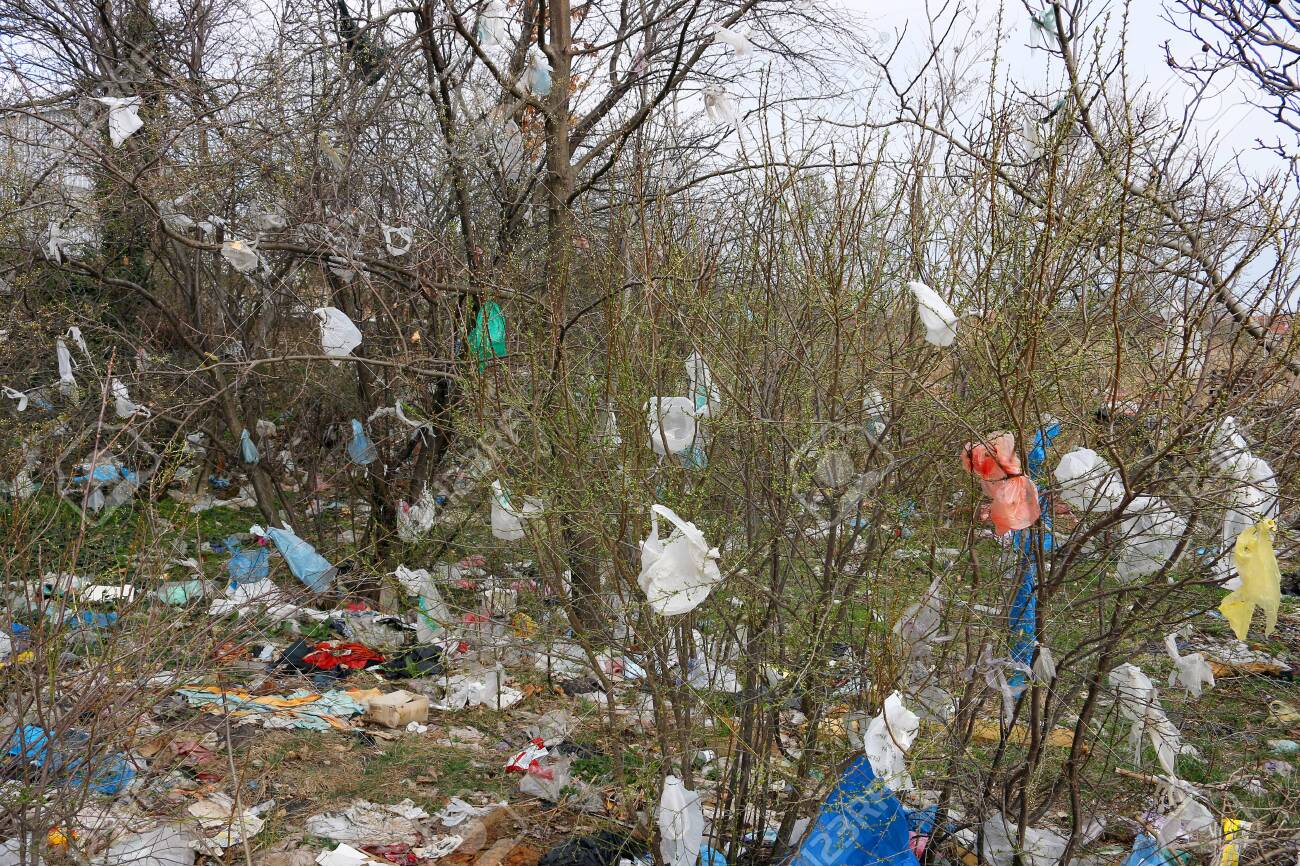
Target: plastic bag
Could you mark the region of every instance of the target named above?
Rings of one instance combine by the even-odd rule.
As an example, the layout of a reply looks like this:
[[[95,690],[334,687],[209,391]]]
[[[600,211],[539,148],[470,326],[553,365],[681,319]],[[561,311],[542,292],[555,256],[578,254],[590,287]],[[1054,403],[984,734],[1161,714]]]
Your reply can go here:
[[[152,417],[149,409],[131,401],[126,385],[120,380],[115,378],[110,381],[110,388],[115,401],[115,412],[118,418],[125,419],[136,415],[146,418]]]
[[[996,534],[1000,536],[1009,531],[1025,529],[1038,520],[1041,512],[1037,489],[1032,480],[1022,472],[1012,433],[995,433],[990,436],[987,443],[968,443],[963,447],[962,458],[964,468],[979,478],[983,491],[991,500],[989,512]]]
[[[651,444],[655,453],[664,456],[671,454],[675,455],[690,451],[696,443],[697,433],[697,417],[694,400],[687,397],[654,397],[646,404],[649,415],[649,431]]]
[[[524,537],[523,521],[534,518],[541,512],[543,507],[540,501],[531,497],[525,497],[522,510],[515,510],[512,505],[510,496],[505,490],[500,480],[492,482],[491,528],[494,537],[504,541],[518,541]]]
[[[571,766],[574,760],[572,756],[549,760],[540,760],[532,762],[524,772],[519,785],[520,793],[554,803],[561,802],[563,789],[570,784],[572,779]]]
[[[386,249],[389,254],[395,257],[405,256],[409,251],[413,241],[413,228],[384,225],[381,225]]]
[[[1180,733],[1167,716],[1160,702],[1157,691],[1150,679],[1132,663],[1123,663],[1108,673],[1108,682],[1115,691],[1115,698],[1120,714],[1131,723],[1129,741],[1134,750],[1134,761],[1140,766],[1142,734],[1147,733],[1156,751],[1158,760],[1165,772],[1173,776],[1177,754],[1194,751],[1183,746]]]
[[[67,395],[71,392],[76,390],[77,384],[73,372],[70,352],[62,338],[56,338],[56,352],[61,392]]]
[[[550,93],[552,86],[552,77],[548,60],[541,50],[534,47],[529,51],[528,60],[528,67],[525,73],[525,85],[527,90],[535,96],[545,96]]]
[[[257,270],[261,264],[261,258],[252,242],[240,239],[233,239],[222,243],[221,256],[237,271],[242,274],[248,274]]]
[[[674,616],[691,611],[707,598],[713,587],[723,579],[717,564],[719,549],[709,547],[702,533],[694,524],[681,518],[666,506],[655,504],[651,511],[651,532],[641,544],[641,568],[638,581],[653,611],[664,616]],[[673,524],[673,529],[666,541],[660,542],[657,517],[662,516]]]
[[[692,352],[685,362],[688,393],[692,400],[696,417],[708,417],[716,414],[721,406],[721,391],[713,379],[711,371],[704,359],[698,352]]]
[[[265,534],[273,541],[288,565],[291,572],[296,577],[313,592],[320,593],[329,588],[336,574],[336,569],[309,544],[294,533],[291,527],[286,524],[283,529],[273,527],[262,533],[258,533],[255,526],[253,534]]]
[[[241,458],[245,464],[253,465],[258,463],[260,459],[260,454],[256,446],[252,440],[248,429],[243,429],[240,435],[240,450]]]
[[[416,543],[429,532],[435,523],[438,505],[430,491],[426,488],[414,504],[408,504],[404,501],[400,502],[397,516],[397,529],[399,538],[406,543]]]
[[[1197,790],[1188,783],[1173,777],[1172,772],[1169,779],[1162,780],[1164,797],[1171,807],[1160,824],[1156,839],[1161,848],[1184,842],[1217,835],[1219,826],[1213,814],[1205,804],[1199,800]]]
[[[15,401],[16,401],[16,411],[21,412],[25,411],[28,405],[29,399],[27,393],[4,386],[0,388],[0,392],[3,392],[4,396]]]
[[[860,755],[852,761],[827,797],[789,866],[917,866],[918,862],[909,845],[909,827],[902,806],[890,790],[875,779],[868,756]]]
[[[91,97],[97,102],[108,107],[108,126],[111,144],[115,148],[120,148],[127,139],[144,126],[143,122],[137,114],[141,105],[141,98],[137,96],[129,97]]]
[[[947,302],[940,297],[936,292],[924,283],[919,281],[910,281],[907,286],[917,301],[918,314],[926,331],[926,341],[937,347],[949,347],[955,340],[958,317]]]
[[[1168,681],[1169,686],[1181,685],[1194,698],[1200,698],[1203,685],[1214,686],[1215,682],[1213,671],[1201,652],[1181,656],[1178,651],[1176,634],[1168,634],[1165,639],[1166,650],[1174,665]]]
[[[1084,512],[1093,507],[1110,510],[1118,507],[1125,495],[1124,487],[1119,475],[1107,461],[1090,448],[1076,448],[1063,456],[1054,471],[1061,499],[1074,510]]]
[[[657,815],[657,821],[660,833],[660,852],[665,866],[696,866],[703,843],[704,825],[703,810],[698,793],[687,789],[681,779],[672,774],[665,778]]]
[[[881,712],[871,721],[864,736],[864,750],[870,761],[873,773],[891,790],[896,792],[912,790],[915,786],[906,766],[905,753],[912,745],[919,730],[920,718],[904,706],[902,697],[896,690],[886,700]]]
[[[740,122],[740,116],[736,104],[726,92],[719,88],[704,88],[703,97],[706,116],[713,122],[737,128]]]
[[[476,25],[476,38],[482,47],[495,47],[504,43],[508,38],[508,13],[501,0],[490,0]]]
[[[505,317],[499,305],[495,302],[489,302],[480,308],[475,326],[471,330],[468,336],[468,344],[472,355],[479,360],[479,371],[484,370],[489,362],[494,359],[505,357],[507,353],[507,329]]]
[[[428,571],[424,569],[408,569],[403,565],[399,565],[393,573],[408,595],[416,597],[419,611],[416,617],[416,635],[418,643],[425,644],[436,640],[440,633],[453,621],[453,617]]]
[[[1186,521],[1174,512],[1161,498],[1137,495],[1126,508],[1120,525],[1123,541],[1119,551],[1117,574],[1121,580],[1127,582],[1157,572],[1169,563],[1177,550],[1179,541],[1186,529]]]
[[[362,335],[358,328],[346,314],[334,307],[323,307],[312,310],[321,323],[321,346],[324,353],[332,357],[347,357],[362,341]],[[338,362],[332,362],[337,366]]]
[[[378,450],[374,443],[368,437],[360,420],[351,419],[352,437],[347,446],[347,450],[349,457],[353,463],[362,466],[368,465],[378,459]]]
[[[285,216],[277,210],[260,210],[253,217],[255,227],[261,232],[282,231],[288,227],[288,222]]]
[[[71,339],[88,361],[93,363],[91,355],[86,342],[79,327],[71,325],[65,335]]]
[[[1238,640],[1246,639],[1256,606],[1261,608],[1265,615],[1264,636],[1270,635],[1275,629],[1281,600],[1280,583],[1280,570],[1273,548],[1272,538],[1277,522],[1266,518],[1239,534],[1234,547],[1234,560],[1242,585],[1222,600],[1220,610],[1231,626]]]
[[[250,548],[240,549],[236,543],[235,551],[227,564],[227,571],[232,586],[260,581],[269,578],[269,549],[262,544],[254,543]],[[228,540],[227,547],[232,546]]]
[[[748,38],[749,30],[747,26],[731,29],[716,24],[711,27],[714,43],[721,43],[730,47],[735,57],[740,58],[749,56],[752,52],[752,44]]]
[[[985,821],[983,827],[983,858],[993,866],[1011,866],[1018,852],[1023,866],[1057,866],[1064,852],[1067,841],[1063,836],[1052,831],[1026,826],[1023,845],[1017,845],[1019,834],[1017,825],[1007,820],[1000,812]]]

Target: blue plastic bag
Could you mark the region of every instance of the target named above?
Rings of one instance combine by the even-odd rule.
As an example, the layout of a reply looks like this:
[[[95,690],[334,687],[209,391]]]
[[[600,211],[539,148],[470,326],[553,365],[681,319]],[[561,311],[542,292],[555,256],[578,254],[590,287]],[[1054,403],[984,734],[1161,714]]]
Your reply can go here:
[[[347,446],[347,451],[350,459],[357,465],[364,466],[374,462],[378,457],[378,449],[368,437],[360,420],[352,418],[351,422],[352,430],[352,437]]]
[[[269,528],[265,533],[275,544],[294,575],[313,592],[320,593],[329,588],[337,570],[309,544],[289,529]]]
[[[260,459],[260,454],[256,446],[252,441],[249,431],[245,428],[241,433],[241,441],[240,448],[242,461],[247,464],[257,464]]]
[[[1148,833],[1140,833],[1136,838],[1131,853],[1125,861],[1123,866],[1178,866],[1179,860],[1167,850],[1160,848],[1156,839]]]
[[[232,537],[226,540],[225,547],[233,551],[233,555],[229,561],[227,567],[231,585],[258,581],[269,577],[269,551],[265,546],[258,544],[247,550],[242,550],[237,540]]]
[[[827,797],[800,847],[786,866],[920,866],[910,847],[909,827],[901,804],[888,788],[876,780],[867,757],[864,753],[853,760]]]

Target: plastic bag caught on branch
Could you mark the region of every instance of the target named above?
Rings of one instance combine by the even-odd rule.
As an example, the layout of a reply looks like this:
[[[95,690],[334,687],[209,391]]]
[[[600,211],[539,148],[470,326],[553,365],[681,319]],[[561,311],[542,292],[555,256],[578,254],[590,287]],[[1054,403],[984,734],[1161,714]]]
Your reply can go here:
[[[1121,715],[1131,723],[1129,741],[1134,750],[1134,762],[1140,765],[1142,734],[1148,734],[1160,764],[1167,774],[1173,775],[1177,756],[1181,753],[1194,753],[1194,749],[1183,745],[1180,733],[1167,716],[1160,702],[1157,690],[1145,673],[1131,663],[1123,663],[1108,673],[1108,682],[1115,691],[1115,700]]]
[[[986,442],[968,443],[963,447],[962,458],[964,468],[979,478],[983,491],[991,500],[989,512],[996,534],[1000,536],[1012,530],[1025,529],[1037,521],[1041,512],[1037,489],[1032,480],[1022,472],[1013,433],[993,433]]]
[[[494,537],[504,541],[517,541],[524,538],[523,521],[535,518],[544,509],[541,501],[532,497],[525,497],[522,508],[517,510],[513,507],[510,495],[499,480],[492,482],[491,528]]]
[[[152,417],[149,409],[132,401],[126,386],[121,380],[115,378],[110,381],[110,389],[115,401],[115,412],[118,418],[125,419],[135,416],[146,418]]]
[[[949,347],[955,340],[958,317],[947,302],[925,283],[918,281],[910,281],[908,287],[917,302],[918,314],[926,331],[926,341],[938,347]]]
[[[332,357],[347,357],[362,341],[362,334],[350,318],[336,307],[323,307],[313,310],[321,324],[321,345],[323,353]],[[332,362],[337,366],[338,362]]]
[[[1117,575],[1122,581],[1129,582],[1137,578],[1156,573],[1170,563],[1178,548],[1178,544],[1187,527],[1186,521],[1174,512],[1163,499],[1147,496],[1137,496],[1126,506],[1120,526],[1123,539],[1117,565]]]
[[[723,579],[718,566],[719,550],[709,547],[702,533],[694,524],[679,517],[671,508],[657,504],[651,509],[651,532],[641,544],[641,568],[638,581],[652,609],[662,616],[674,616],[691,611],[707,598],[713,587]],[[659,515],[673,524],[673,529],[666,541],[661,541],[658,532]]]
[[[1233,556],[1242,585],[1222,600],[1220,610],[1239,640],[1245,641],[1256,607],[1261,608],[1265,616],[1264,635],[1269,636],[1275,629],[1281,600],[1280,570],[1273,547],[1272,538],[1277,522],[1267,518],[1240,533],[1235,543]]]
[[[404,256],[409,252],[413,241],[413,230],[409,227],[382,225],[385,245],[387,252],[394,257]]]
[[[501,0],[489,0],[488,4],[477,22],[475,34],[477,40],[482,47],[496,47],[506,42],[509,37],[508,23],[509,19],[508,13],[504,4]]]
[[[665,778],[657,815],[657,821],[660,833],[660,852],[665,866],[696,866],[703,843],[704,825],[704,816],[699,794],[686,788],[682,780],[672,774]]]
[[[729,46],[736,57],[741,58],[749,56],[752,52],[753,47],[748,37],[750,31],[746,25],[733,29],[729,29],[719,24],[711,25],[712,40],[715,44],[720,43]]]
[[[1076,448],[1063,456],[1054,471],[1060,497],[1072,509],[1081,513],[1093,508],[1112,510],[1123,501],[1125,489],[1117,471],[1094,450],[1086,448]]]
[[[703,97],[706,116],[713,122],[733,127],[739,127],[740,117],[739,111],[734,101],[726,92],[719,88],[706,88],[703,92]]]
[[[255,272],[262,265],[262,260],[253,243],[242,239],[233,239],[223,242],[221,252],[222,257],[238,272],[242,274],[249,274]]]
[[[1180,685],[1195,698],[1200,698],[1203,685],[1212,687],[1216,684],[1213,671],[1202,653],[1192,653],[1184,656],[1179,654],[1176,635],[1171,633],[1165,637],[1166,650],[1173,663],[1174,667],[1170,674],[1168,686]]]
[[[378,459],[378,449],[365,432],[362,422],[358,419],[351,419],[352,436],[347,446],[347,451],[350,459],[355,465],[366,466]]]
[[[260,459],[260,454],[256,446],[252,440],[248,429],[241,430],[240,441],[240,450],[241,460],[246,464],[253,465],[258,463]]]
[[[108,126],[111,144],[115,148],[120,148],[129,137],[143,127],[143,122],[138,115],[141,104],[141,98],[137,96],[129,97],[92,97],[92,99],[108,108]]]
[[[66,344],[62,338],[56,338],[56,353],[60,384],[60,390],[66,397],[76,392],[78,386],[73,372],[71,356]]]
[[[914,784],[906,766],[905,753],[911,747],[918,733],[920,721],[919,717],[904,706],[902,697],[896,690],[886,700],[880,714],[871,721],[864,736],[864,748],[876,777],[894,792],[913,790]]]
[[[272,527],[264,531],[257,525],[250,529],[251,534],[267,536],[277,547],[289,567],[291,573],[313,592],[320,593],[329,588],[336,574],[336,569],[316,551],[314,547],[296,535],[286,523],[283,528]]]

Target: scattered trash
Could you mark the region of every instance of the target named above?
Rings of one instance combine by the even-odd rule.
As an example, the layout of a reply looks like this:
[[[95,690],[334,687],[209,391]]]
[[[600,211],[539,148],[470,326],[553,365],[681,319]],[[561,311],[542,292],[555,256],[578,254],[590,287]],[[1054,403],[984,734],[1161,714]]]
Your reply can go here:
[[[686,788],[682,780],[670,774],[665,778],[657,815],[660,840],[660,853],[665,866],[697,866],[701,848],[703,844],[704,817],[699,794]]]
[[[419,844],[424,836],[423,824],[431,817],[425,810],[417,806],[409,798],[392,805],[382,805],[359,799],[342,811],[314,815],[306,819],[305,829],[308,833],[351,845],[366,847],[400,843],[414,846]]]
[[[1239,640],[1245,641],[1256,606],[1260,607],[1265,616],[1264,631],[1265,636],[1271,635],[1276,626],[1280,602],[1280,570],[1273,550],[1272,537],[1276,529],[1276,521],[1265,519],[1244,530],[1238,535],[1234,548],[1234,559],[1242,584],[1221,601],[1220,610]]]
[[[400,690],[367,700],[367,718],[390,728],[406,727],[412,724],[419,724],[427,720],[429,712],[429,701],[427,697]]]
[[[852,760],[826,798],[798,850],[790,862],[790,866],[858,866],[863,863],[881,866],[918,866],[910,847],[910,831],[902,806],[889,788],[877,782],[867,755],[859,755]]]
[[[641,543],[641,570],[638,582],[646,596],[652,610],[663,616],[673,616],[692,611],[707,598],[712,589],[723,578],[716,563],[719,557],[718,548],[710,548],[695,524],[684,520],[668,507],[656,504],[652,507],[650,535]],[[674,526],[666,542],[660,542],[658,531],[658,516],[662,516]]]

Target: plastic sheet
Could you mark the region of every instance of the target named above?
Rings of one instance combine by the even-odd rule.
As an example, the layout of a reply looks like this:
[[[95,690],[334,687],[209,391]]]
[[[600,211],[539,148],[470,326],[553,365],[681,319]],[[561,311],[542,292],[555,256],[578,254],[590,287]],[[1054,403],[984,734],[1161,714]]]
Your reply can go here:
[[[362,341],[362,335],[358,328],[346,314],[334,307],[323,307],[313,310],[321,325],[321,345],[323,353],[332,357],[347,357]]]
[[[500,306],[495,302],[488,302],[480,308],[475,325],[468,334],[468,343],[471,354],[478,360],[480,372],[484,370],[491,361],[505,357],[507,353],[507,324]]]
[[[911,849],[909,827],[902,806],[890,790],[875,779],[868,756],[861,755],[853,759],[827,797],[811,827],[791,861],[789,866],[917,866],[917,860]]]
[[[294,533],[290,527],[282,528],[271,527],[264,532],[273,541],[294,575],[313,592],[322,592],[329,589],[337,570],[309,544]]]

